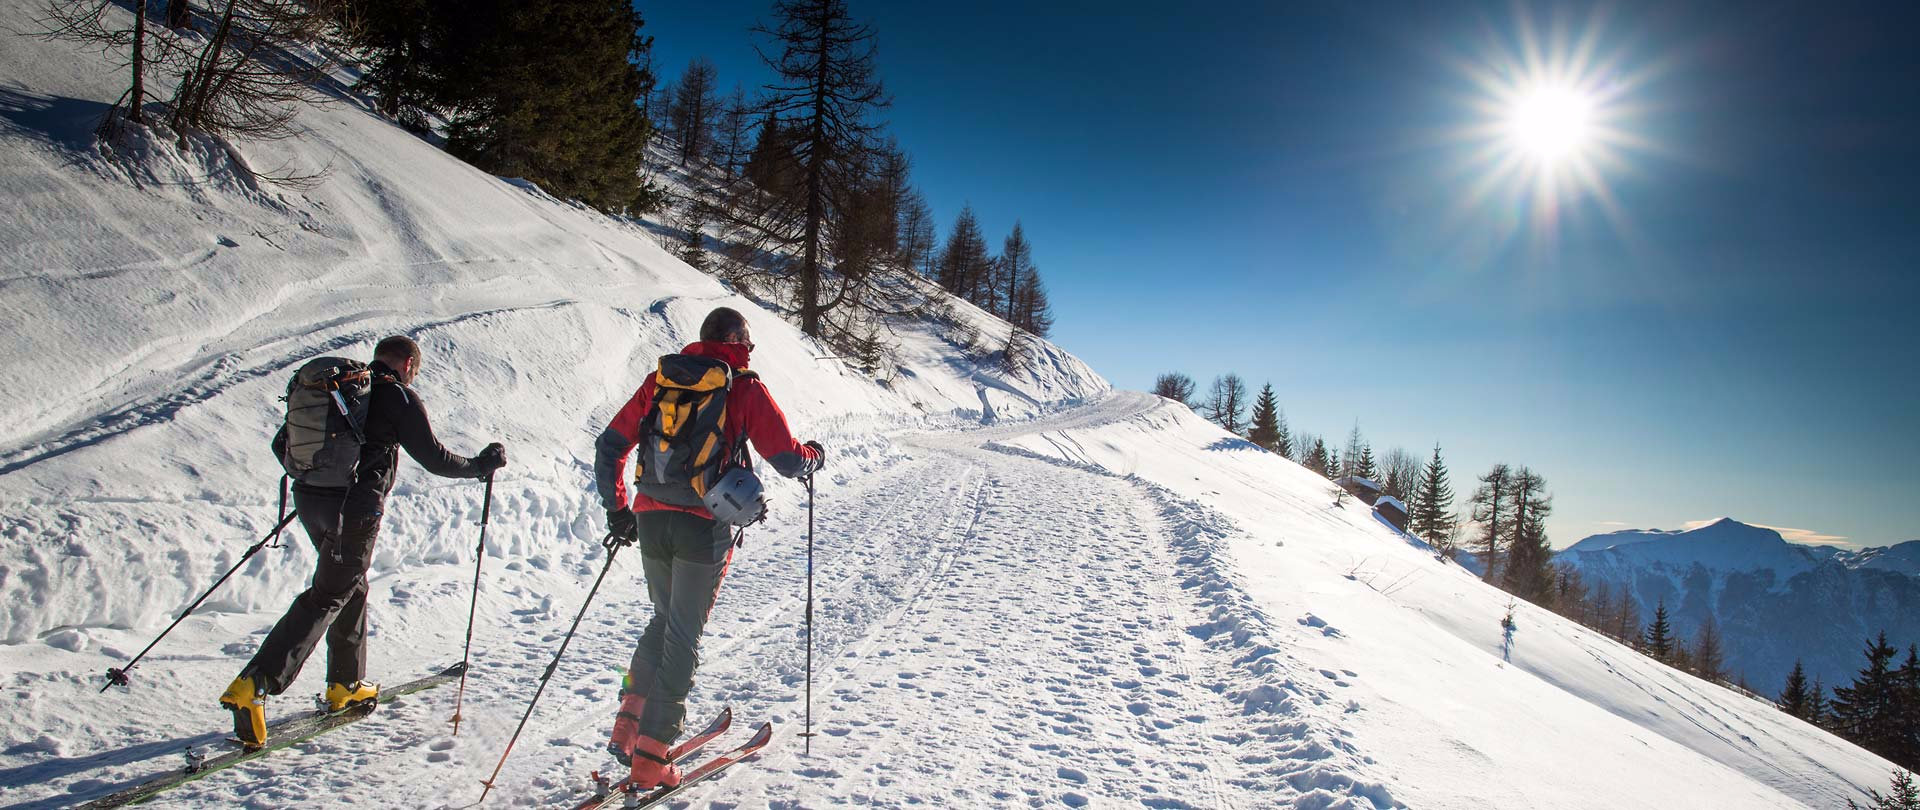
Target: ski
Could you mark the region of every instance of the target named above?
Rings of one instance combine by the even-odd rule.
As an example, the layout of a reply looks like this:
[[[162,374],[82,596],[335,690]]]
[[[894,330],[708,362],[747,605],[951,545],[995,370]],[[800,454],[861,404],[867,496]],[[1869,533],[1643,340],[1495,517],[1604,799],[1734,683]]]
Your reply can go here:
[[[190,747],[186,753],[187,762],[183,768],[82,805],[82,809],[120,807],[144,802],[162,792],[306,740],[326,732],[355,722],[372,714],[379,705],[398,704],[400,698],[457,680],[465,670],[465,665],[456,664],[435,674],[383,690],[375,702],[353,706],[338,713],[321,710],[306,712],[268,724],[268,738],[263,746],[253,749],[239,747],[235,740],[236,749],[212,756],[203,756]]]
[[[677,745],[669,751],[668,758],[676,763],[700,750],[713,740],[725,733],[731,727],[732,713],[731,707],[726,707],[705,729]],[[591,773],[591,779],[594,784],[594,792],[591,798],[574,807],[578,808],[594,808],[615,789],[615,782],[596,770]]]
[[[712,778],[731,766],[751,756],[766,746],[772,738],[773,725],[769,722],[760,724],[753,736],[747,742],[716,756],[690,771],[684,773],[679,785],[658,788],[645,792],[633,789],[624,782],[611,788],[608,793],[577,806],[575,810],[603,810],[607,808],[619,808],[623,810],[651,807],[673,797],[681,791]]]

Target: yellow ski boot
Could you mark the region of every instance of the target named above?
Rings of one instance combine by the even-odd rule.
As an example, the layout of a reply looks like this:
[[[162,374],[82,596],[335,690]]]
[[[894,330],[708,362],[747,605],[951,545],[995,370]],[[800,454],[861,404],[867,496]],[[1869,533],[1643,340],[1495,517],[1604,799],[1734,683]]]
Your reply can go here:
[[[236,678],[218,700],[220,705],[232,712],[234,720],[234,734],[247,748],[256,749],[264,746],[267,736],[264,706],[266,696],[251,676],[242,675]]]
[[[329,683],[325,695],[328,711],[336,714],[362,704],[376,703],[379,689],[377,684],[371,684],[361,680],[352,684],[338,683]]]

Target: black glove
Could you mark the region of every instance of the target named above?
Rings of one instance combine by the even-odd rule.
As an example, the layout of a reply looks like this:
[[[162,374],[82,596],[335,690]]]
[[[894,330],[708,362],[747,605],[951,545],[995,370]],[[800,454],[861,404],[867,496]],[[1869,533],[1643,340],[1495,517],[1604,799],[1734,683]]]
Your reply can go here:
[[[506,466],[507,462],[506,452],[503,445],[497,442],[487,445],[474,459],[474,463],[479,468],[481,478],[489,477],[496,471]]]
[[[815,456],[806,470],[802,477],[813,474],[824,466],[824,460],[825,452],[824,447],[816,440],[804,442],[804,446],[810,448],[815,451]]]
[[[624,547],[633,543],[637,540],[637,520],[635,514],[627,507],[607,511],[608,540],[611,545]]]

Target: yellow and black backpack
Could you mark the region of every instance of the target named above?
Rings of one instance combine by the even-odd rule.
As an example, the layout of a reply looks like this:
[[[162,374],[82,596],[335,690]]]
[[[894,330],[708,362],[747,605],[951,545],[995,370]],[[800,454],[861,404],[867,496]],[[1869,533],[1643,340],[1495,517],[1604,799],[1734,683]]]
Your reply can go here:
[[[730,469],[750,466],[744,440],[730,443],[726,434],[728,396],[735,381],[757,376],[750,370],[735,371],[723,360],[695,355],[673,354],[663,356],[653,380],[655,387],[651,409],[641,426],[635,476],[636,491],[660,502],[680,506],[702,506],[702,496]]]

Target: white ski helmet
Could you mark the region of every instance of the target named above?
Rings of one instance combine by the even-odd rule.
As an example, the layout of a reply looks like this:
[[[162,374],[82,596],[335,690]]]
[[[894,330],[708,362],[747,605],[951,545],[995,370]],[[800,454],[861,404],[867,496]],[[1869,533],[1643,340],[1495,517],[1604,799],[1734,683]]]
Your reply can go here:
[[[705,506],[717,521],[735,527],[745,526],[762,518],[766,510],[766,505],[763,486],[756,474],[748,467],[736,467],[722,476],[720,480],[707,490],[702,500]]]

